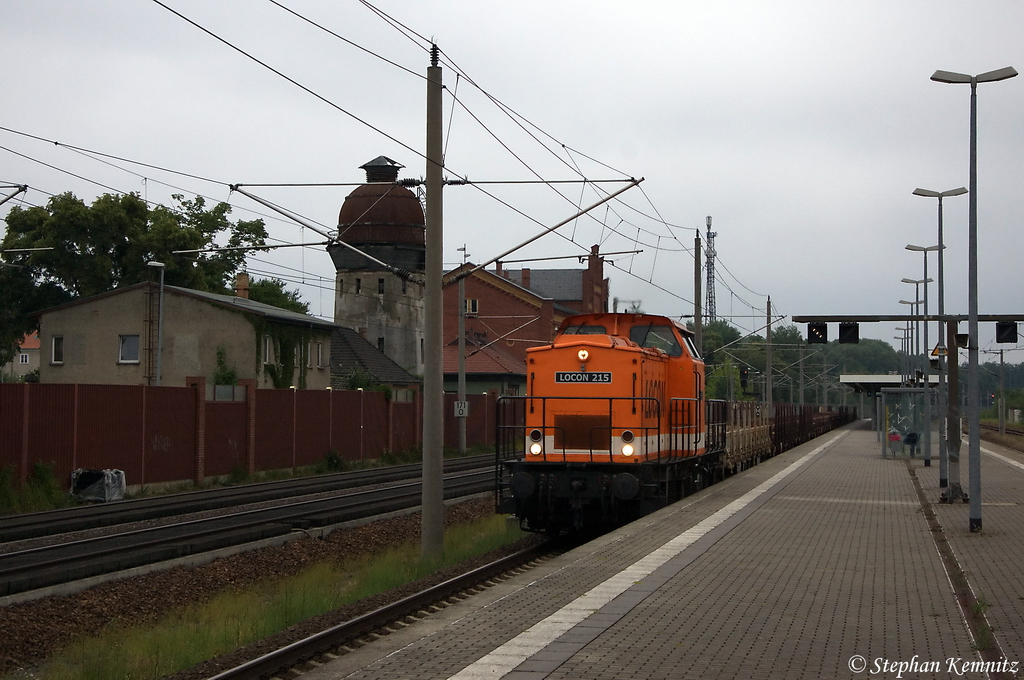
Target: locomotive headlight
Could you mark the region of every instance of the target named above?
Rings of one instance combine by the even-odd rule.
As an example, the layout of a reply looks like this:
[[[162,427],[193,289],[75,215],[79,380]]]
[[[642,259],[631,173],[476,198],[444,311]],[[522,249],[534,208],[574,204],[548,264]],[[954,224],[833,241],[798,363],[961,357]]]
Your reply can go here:
[[[634,441],[635,437],[634,433],[629,430],[624,430],[620,436],[623,444],[620,450],[623,455],[628,457],[631,456],[635,453],[635,448],[632,442]]]
[[[539,429],[534,429],[529,434],[529,438],[532,442],[529,447],[529,450],[532,455],[540,455],[543,451],[543,443],[542,445],[543,435]]]
[[[586,349],[580,349],[577,355],[580,362],[586,362],[589,358],[589,351]]]

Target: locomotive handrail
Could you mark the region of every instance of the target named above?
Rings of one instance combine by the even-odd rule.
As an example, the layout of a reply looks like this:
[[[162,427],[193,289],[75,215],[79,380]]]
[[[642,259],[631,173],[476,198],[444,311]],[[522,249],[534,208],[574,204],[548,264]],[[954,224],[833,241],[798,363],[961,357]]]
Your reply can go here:
[[[502,437],[502,431],[511,432],[538,429],[546,436],[561,432],[562,447],[545,448],[544,455],[540,460],[559,460],[563,462],[570,461],[569,456],[584,454],[569,452],[574,449],[565,445],[565,428],[548,422],[548,401],[608,402],[606,414],[610,424],[591,427],[588,433],[586,447],[590,462],[611,461],[616,460],[613,448],[598,448],[594,446],[594,432],[607,430],[609,442],[615,430],[629,430],[646,439],[652,435],[656,435],[661,432],[662,409],[660,400],[654,397],[535,396],[504,396],[499,398],[498,402],[524,403],[524,422],[507,425],[502,424],[500,418],[496,420],[497,432],[496,440],[499,448],[508,441],[508,437]],[[621,424],[613,423],[615,403],[633,402],[634,406],[637,401],[650,403],[651,421],[649,425]],[[536,414],[539,406],[541,422],[541,426],[526,426],[525,419],[527,407],[529,413]],[[497,451],[498,457],[507,459],[519,453],[523,459],[529,459],[525,452],[525,435],[523,449],[518,449],[514,454],[506,449]]]

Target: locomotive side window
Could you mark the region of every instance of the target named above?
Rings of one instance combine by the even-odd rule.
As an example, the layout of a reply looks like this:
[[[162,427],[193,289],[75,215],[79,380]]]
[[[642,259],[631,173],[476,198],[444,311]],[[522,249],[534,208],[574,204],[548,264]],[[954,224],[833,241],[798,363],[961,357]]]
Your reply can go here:
[[[684,336],[684,340],[687,346],[689,352],[692,357],[697,358],[701,358],[692,340],[689,336]]]
[[[563,332],[563,335],[577,334],[582,335],[607,335],[606,327],[599,325],[570,325],[572,326],[567,326]]]
[[[630,331],[630,340],[642,347],[660,349],[670,356],[677,357],[683,355],[683,350],[673,330],[669,325],[635,325]]]

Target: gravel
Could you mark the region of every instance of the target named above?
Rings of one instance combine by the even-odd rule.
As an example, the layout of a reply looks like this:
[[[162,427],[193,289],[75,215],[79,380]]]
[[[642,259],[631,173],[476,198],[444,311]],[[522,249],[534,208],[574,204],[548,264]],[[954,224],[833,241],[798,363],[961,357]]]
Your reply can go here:
[[[130,626],[156,621],[168,612],[208,600],[225,589],[245,587],[267,579],[295,574],[310,564],[328,559],[340,560],[381,551],[403,542],[420,540],[420,515],[415,513],[333,532],[323,539],[301,539],[279,546],[231,556],[197,567],[177,567],[134,578],[108,582],[72,595],[50,597],[4,607],[0,613],[0,673],[35,667],[51,653],[78,637],[91,634],[111,623]],[[522,547],[537,538],[530,537],[515,545],[438,573],[422,581],[350,605],[302,623],[268,639],[169,677],[179,680],[203,678],[322,629],[343,622],[413,593],[429,584],[438,583]],[[453,525],[494,514],[493,500],[484,498],[445,507],[445,525]]]

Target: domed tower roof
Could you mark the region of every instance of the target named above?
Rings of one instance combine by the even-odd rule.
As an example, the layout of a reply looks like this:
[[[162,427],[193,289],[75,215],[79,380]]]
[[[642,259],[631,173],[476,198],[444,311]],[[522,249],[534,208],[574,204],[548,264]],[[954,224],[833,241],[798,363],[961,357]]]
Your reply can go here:
[[[399,170],[404,166],[385,156],[380,156],[360,166],[366,173],[367,183],[358,187],[347,196],[339,213],[338,238],[383,261],[405,270],[422,272],[425,267],[425,217],[419,200],[413,192],[397,183]],[[343,246],[333,245],[327,247],[338,270],[375,270],[381,267]]]

